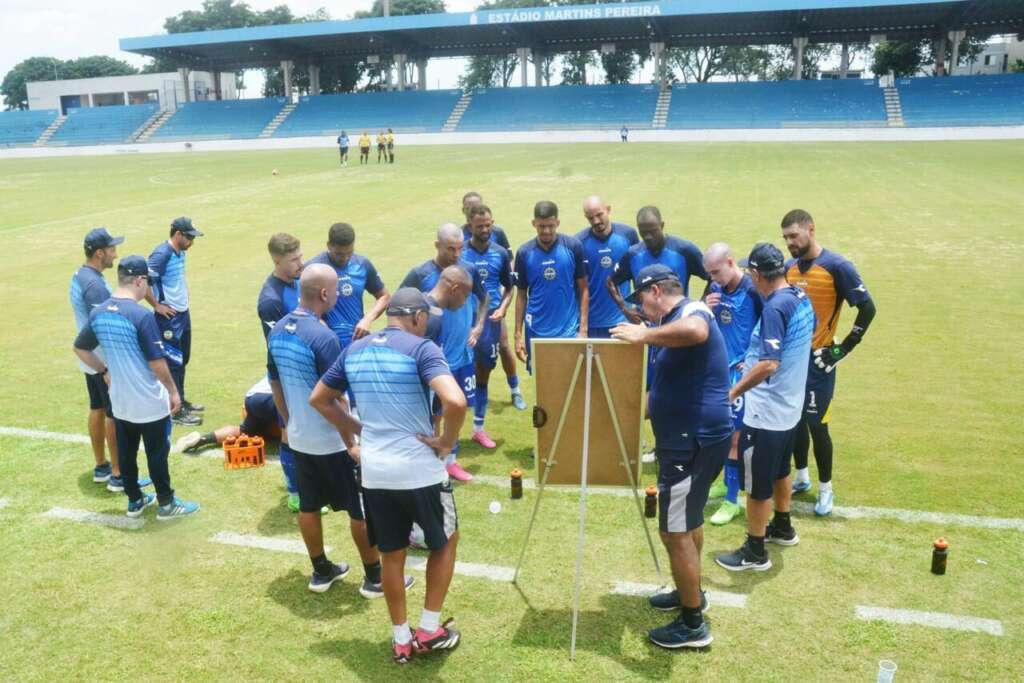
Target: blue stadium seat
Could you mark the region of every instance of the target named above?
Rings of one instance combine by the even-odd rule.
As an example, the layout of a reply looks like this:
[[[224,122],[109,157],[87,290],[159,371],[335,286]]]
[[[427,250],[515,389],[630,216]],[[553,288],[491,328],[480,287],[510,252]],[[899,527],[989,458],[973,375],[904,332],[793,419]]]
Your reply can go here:
[[[296,108],[274,132],[274,137],[336,135],[343,129],[352,137],[366,130],[372,134],[390,127],[397,133],[436,132],[441,130],[461,96],[460,90],[434,90],[305,96],[301,97]]]
[[[52,123],[58,116],[57,110],[17,110],[13,111],[0,113],[0,146],[26,145],[34,143],[39,137]]]
[[[1024,74],[1002,74],[997,75],[909,78],[897,79],[896,87],[899,92],[905,125],[909,127],[940,126],[1024,125]]]
[[[152,141],[231,139],[256,138],[268,124],[287,103],[284,97],[269,98],[194,102],[184,104],[152,135]]]
[[[887,121],[883,93],[875,80],[816,80],[689,84],[673,86],[671,105],[667,122],[667,128],[686,129],[821,127],[885,126]]]
[[[131,142],[131,135],[158,111],[158,104],[125,105],[69,109],[67,119],[50,139],[47,145],[78,145],[109,144]]]
[[[624,124],[631,128],[650,128],[658,97],[658,88],[652,85],[617,85],[567,86],[488,88],[474,91],[472,100],[458,126],[458,131],[528,130],[551,129],[617,129]]]

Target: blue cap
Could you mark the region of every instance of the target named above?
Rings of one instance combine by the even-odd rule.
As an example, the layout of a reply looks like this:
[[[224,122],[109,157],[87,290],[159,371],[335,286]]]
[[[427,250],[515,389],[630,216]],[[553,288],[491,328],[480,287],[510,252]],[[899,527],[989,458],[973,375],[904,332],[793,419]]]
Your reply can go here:
[[[177,218],[172,221],[171,226],[173,230],[181,232],[186,235],[193,238],[205,235],[203,233],[194,227],[191,218],[183,216]]]
[[[118,275],[141,276],[146,276],[151,279],[156,277],[156,273],[150,270],[147,262],[144,257],[137,255],[130,255],[121,259],[118,266]]]
[[[673,280],[679,283],[679,277],[677,273],[667,266],[660,264],[653,264],[645,267],[640,270],[637,276],[635,290],[630,295],[626,297],[626,301],[630,303],[635,304],[640,302],[640,294],[653,284],[667,280]]]
[[[781,251],[771,243],[762,242],[755,245],[747,258],[739,261],[739,266],[754,270],[765,275],[774,275],[784,270],[785,260]]]
[[[90,230],[86,235],[84,239],[84,247],[91,251],[121,244],[126,239],[122,236],[117,237],[111,236],[106,227],[98,227]]]

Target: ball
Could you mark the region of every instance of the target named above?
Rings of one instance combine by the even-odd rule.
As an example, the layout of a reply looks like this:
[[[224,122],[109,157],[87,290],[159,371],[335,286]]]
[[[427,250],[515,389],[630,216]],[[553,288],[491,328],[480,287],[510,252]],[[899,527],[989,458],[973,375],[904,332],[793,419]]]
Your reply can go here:
[[[489,507],[489,511],[493,514],[498,514],[501,510],[501,503],[495,500],[490,502]]]
[[[279,173],[278,168],[277,170],[276,168],[272,170],[272,175],[277,176]]]

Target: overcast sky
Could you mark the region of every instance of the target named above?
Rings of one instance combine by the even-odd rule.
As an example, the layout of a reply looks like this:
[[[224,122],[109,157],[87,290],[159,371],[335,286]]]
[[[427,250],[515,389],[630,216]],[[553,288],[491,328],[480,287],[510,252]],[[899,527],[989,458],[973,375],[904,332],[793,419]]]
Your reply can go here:
[[[162,34],[164,19],[186,10],[201,8],[201,0],[50,0],[0,0],[0,78],[19,62],[32,56],[49,56],[65,59],[91,55],[110,55],[141,67],[147,58],[119,51],[119,38]],[[248,0],[248,4],[257,11],[286,3],[296,15],[306,15],[324,6],[334,19],[350,19],[355,11],[370,9],[373,0]],[[462,73],[463,60],[442,59],[431,61],[428,70],[428,87],[454,87],[458,75]],[[469,11],[479,4],[479,0],[445,0],[449,12]],[[257,84],[253,78],[247,76],[248,96],[259,96],[250,89]]]

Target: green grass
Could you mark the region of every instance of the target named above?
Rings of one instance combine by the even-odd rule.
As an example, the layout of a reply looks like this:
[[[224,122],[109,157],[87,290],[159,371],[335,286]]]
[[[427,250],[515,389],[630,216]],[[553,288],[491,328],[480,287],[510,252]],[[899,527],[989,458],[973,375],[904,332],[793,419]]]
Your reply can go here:
[[[188,255],[195,339],[188,394],[208,405],[207,426],[236,421],[243,393],[263,372],[264,350],[254,300],[271,265],[264,246],[270,233],[284,229],[301,237],[307,257],[321,250],[329,224],[343,219],[357,227],[357,250],[370,256],[392,289],[411,267],[430,257],[436,225],[459,218],[459,198],[468,188],[481,191],[516,245],[531,237],[531,204],[544,197],[560,203],[565,232],[581,228],[580,200],[593,192],[607,197],[615,219],[630,223],[638,207],[652,202],[662,209],[669,231],[703,245],[723,239],[743,252],[758,239],[781,243],[777,221],[788,210],[800,205],[816,217],[821,242],[855,261],[880,310],[866,340],[841,367],[833,421],[838,503],[1024,518],[1020,487],[1024,370],[1022,294],[1024,142],[576,145],[401,148],[397,165],[339,168],[331,150],[0,161],[0,232],[9,247],[0,287],[6,313],[0,327],[0,425],[84,433],[86,392],[70,350],[74,329],[66,292],[86,230],[101,223],[127,238],[120,255],[150,253],[175,215],[191,215],[206,234]],[[590,498],[584,596],[577,663],[567,657],[578,498],[570,494],[547,495],[524,569],[523,587],[456,576],[445,611],[456,616],[466,640],[453,655],[395,671],[386,654],[390,631],[383,603],[359,598],[354,577],[322,597],[305,590],[309,563],[301,556],[223,546],[208,541],[219,530],[299,539],[276,468],[226,473],[216,460],[175,457],[171,471],[179,493],[204,503],[195,519],[128,532],[39,518],[52,505],[120,514],[125,501],[90,483],[88,446],[0,436],[0,495],[12,501],[0,514],[0,678],[5,680],[214,679],[376,679],[437,677],[451,680],[666,679],[871,680],[879,658],[896,659],[901,680],[1010,680],[1023,678],[1024,592],[1017,577],[1024,560],[1020,532],[886,521],[796,518],[802,544],[772,555],[777,568],[761,576],[732,576],[713,565],[712,554],[735,547],[743,535],[739,524],[706,531],[704,586],[749,595],[749,609],[712,608],[715,644],[709,652],[672,654],[648,646],[645,631],[665,621],[637,599],[607,594],[614,579],[654,583],[654,573],[629,499]],[[481,484],[459,488],[460,560],[509,566],[515,561],[534,493],[491,516],[486,504],[508,492]],[[492,381],[490,431],[500,445],[493,455],[467,446],[461,459],[471,471],[504,476],[512,466],[529,467],[533,436],[527,416],[510,408],[500,371]],[[856,603],[1002,618],[1006,637],[855,621]],[[325,526],[334,557],[357,561],[342,515],[330,515]],[[949,573],[941,578],[928,573],[931,538],[951,537]],[[412,590],[410,615],[417,621],[423,581]]]

